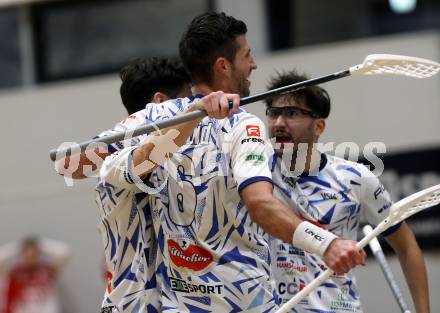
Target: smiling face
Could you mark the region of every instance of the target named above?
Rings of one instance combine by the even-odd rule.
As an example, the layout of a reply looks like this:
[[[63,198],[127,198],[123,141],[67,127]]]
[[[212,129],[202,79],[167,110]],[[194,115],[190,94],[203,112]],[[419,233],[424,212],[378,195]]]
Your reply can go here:
[[[275,138],[275,152],[281,156],[285,149],[292,149],[293,143],[293,150],[288,153],[297,153],[299,145],[304,143],[309,145],[307,151],[309,152],[313,145],[318,139],[325,127],[325,120],[314,116],[311,110],[305,104],[302,98],[295,98],[291,96],[283,96],[274,100],[271,107],[267,112],[269,134],[270,138]]]
[[[251,54],[251,50],[248,43],[247,44],[246,35],[240,35],[236,37],[236,42],[239,48],[235,56],[234,61],[231,65],[230,85],[230,89],[234,92],[238,94],[243,97],[250,95],[250,87],[251,83],[249,79],[251,72],[257,68],[257,66]]]

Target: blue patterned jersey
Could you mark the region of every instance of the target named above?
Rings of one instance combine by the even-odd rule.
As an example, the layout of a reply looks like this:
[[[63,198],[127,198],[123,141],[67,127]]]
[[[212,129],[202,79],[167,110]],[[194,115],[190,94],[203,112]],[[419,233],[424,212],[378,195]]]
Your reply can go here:
[[[200,122],[186,142],[172,158],[153,172],[149,179],[149,186],[156,189],[156,194],[150,194],[150,205],[160,253],[157,261],[158,279],[162,288],[162,312],[271,312],[277,309],[274,284],[271,274],[271,257],[269,251],[270,243],[269,236],[256,224],[251,221],[249,214],[240,197],[239,191],[246,186],[257,181],[271,181],[271,173],[267,163],[270,149],[264,124],[259,119],[242,110],[229,119],[217,120],[205,118]],[[190,102],[177,99],[157,105],[148,105],[143,113],[148,123],[169,118],[186,109]],[[127,164],[126,172],[131,173],[129,160],[131,148],[125,148],[120,155],[121,162]]]
[[[102,306],[110,312],[125,312],[129,313],[146,312],[159,312],[160,304],[160,294],[157,289],[154,272],[157,250],[157,241],[154,233],[147,194],[140,191],[133,182],[127,181],[123,183],[114,175],[110,175],[112,171],[108,168],[111,160],[117,156],[118,152],[107,158],[101,169],[101,177],[96,188],[97,192],[96,200],[99,208],[100,218],[99,227],[105,250],[105,258],[108,272],[107,274],[108,282]]]
[[[328,155],[322,154],[319,171],[315,176],[303,174],[297,177],[293,177],[282,163],[282,159],[275,156],[272,166],[275,196],[288,206],[293,207],[297,204],[297,213],[305,219],[330,231],[344,239],[357,240],[357,234],[362,214],[370,224],[376,225],[388,216],[390,207],[392,203],[388,193],[375,175],[368,170],[364,165]],[[273,270],[281,303],[285,303],[295,294],[327,268],[325,264],[321,258],[276,239],[273,239]],[[334,275],[328,280],[317,288],[294,308],[291,312],[332,312],[336,313],[357,312],[362,312],[360,304],[359,294],[354,275],[350,272],[342,276]],[[387,231],[385,235],[394,231],[398,225]]]
[[[122,171],[123,165],[117,163],[123,153],[129,153],[129,151],[121,151],[125,145],[129,147],[138,143],[147,136],[140,136],[116,143],[108,146],[108,150],[113,154],[106,158],[101,167],[98,184],[96,188],[96,200],[99,210],[100,219],[99,228],[104,246],[108,283],[102,305],[102,312],[152,313],[160,312],[160,292],[155,275],[157,252],[157,242],[152,223],[148,194],[139,189],[129,174]],[[126,131],[146,121],[141,110],[138,114],[130,116],[125,120],[117,124],[114,129],[103,132],[98,137],[114,134],[116,132]]]

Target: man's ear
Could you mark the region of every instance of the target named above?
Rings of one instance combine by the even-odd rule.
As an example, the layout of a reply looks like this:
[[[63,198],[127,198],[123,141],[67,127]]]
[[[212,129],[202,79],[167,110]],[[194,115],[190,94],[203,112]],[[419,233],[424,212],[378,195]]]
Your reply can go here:
[[[160,103],[161,103],[170,99],[167,95],[161,92],[156,92],[153,97],[152,100],[152,102],[157,104]]]
[[[315,125],[315,133],[316,139],[318,139],[324,131],[326,126],[326,120],[322,118],[320,118],[316,120]]]
[[[215,60],[213,68],[214,74],[217,74],[217,77],[220,73],[220,77],[225,77],[223,76],[229,77],[232,68],[232,64],[225,58],[224,57],[220,57]]]

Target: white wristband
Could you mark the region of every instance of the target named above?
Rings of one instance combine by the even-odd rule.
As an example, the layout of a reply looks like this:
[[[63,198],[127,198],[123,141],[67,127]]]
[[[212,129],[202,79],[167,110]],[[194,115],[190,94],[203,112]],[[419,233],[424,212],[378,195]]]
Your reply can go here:
[[[294,233],[292,240],[292,244],[299,248],[301,248],[311,253],[316,254],[322,257],[328,247],[332,241],[338,237],[332,233],[313,224],[307,221],[304,221],[299,224]]]

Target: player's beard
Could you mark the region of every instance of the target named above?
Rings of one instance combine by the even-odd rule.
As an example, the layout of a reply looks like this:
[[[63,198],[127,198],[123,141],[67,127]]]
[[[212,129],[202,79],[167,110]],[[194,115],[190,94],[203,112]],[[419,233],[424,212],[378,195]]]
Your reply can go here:
[[[241,97],[245,97],[249,96],[250,92],[250,89],[247,82],[247,77],[241,77],[241,78],[238,84],[238,88],[239,94]]]
[[[234,77],[233,81],[235,92],[239,94],[241,97],[245,97],[249,96],[250,92],[249,80],[248,79],[249,75],[243,74],[245,73],[241,73],[235,68],[233,68],[233,77]]]

